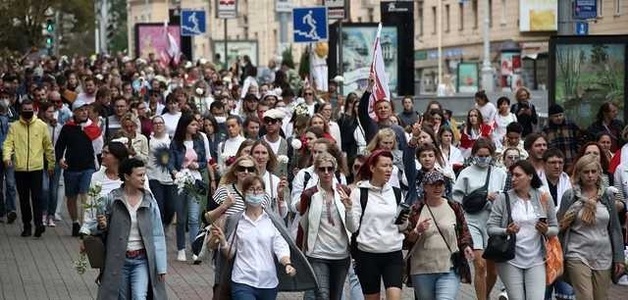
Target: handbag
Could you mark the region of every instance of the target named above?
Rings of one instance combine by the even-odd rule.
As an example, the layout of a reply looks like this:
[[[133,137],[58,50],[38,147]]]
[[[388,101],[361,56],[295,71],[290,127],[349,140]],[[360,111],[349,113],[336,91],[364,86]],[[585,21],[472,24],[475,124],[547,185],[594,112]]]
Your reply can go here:
[[[471,273],[469,264],[466,258],[461,252],[460,249],[454,253],[451,248],[451,247],[445,238],[440,228],[432,211],[428,204],[424,204],[427,208],[438,231],[441,237],[445,243],[450,253],[451,253],[450,258],[455,274],[459,276],[462,283],[471,283]]]
[[[479,212],[483,210],[487,202],[489,181],[490,179],[491,167],[489,167],[487,173],[484,186],[480,188],[473,191],[467,195],[464,196],[462,200],[462,205],[465,212],[473,214]]]
[[[407,253],[404,259],[402,267],[402,283],[405,283],[407,287],[413,287],[410,271],[411,271],[411,266],[410,264],[412,255],[416,248],[419,243],[417,240]]]
[[[236,256],[235,254],[231,259],[226,255],[224,262],[225,262],[222,266],[220,276],[220,283],[217,288],[214,298],[216,300],[228,300],[232,299],[231,292],[232,292],[231,279],[234,263]],[[234,237],[230,243],[228,253],[231,254],[234,244],[237,238],[237,230],[239,223],[237,221],[234,231]]]
[[[83,239],[83,243],[85,248],[85,252],[89,261],[90,265],[93,269],[100,269],[104,268],[105,264],[105,248],[104,237],[100,236],[86,235]]]
[[[482,258],[496,262],[500,262],[498,263],[509,261],[515,257],[515,253],[516,235],[515,233],[504,235],[493,235],[489,237],[486,249],[484,251]],[[505,196],[505,200],[507,208],[508,218],[507,223],[510,224],[513,222],[511,212],[510,199],[508,193],[504,192]]]
[[[546,281],[546,285],[551,285],[563,274],[564,270],[564,263],[563,250],[559,240],[557,236],[553,236],[548,238],[544,238],[546,254],[545,252]],[[548,203],[547,194],[545,193],[541,195],[541,202],[547,214],[548,210],[547,207]]]

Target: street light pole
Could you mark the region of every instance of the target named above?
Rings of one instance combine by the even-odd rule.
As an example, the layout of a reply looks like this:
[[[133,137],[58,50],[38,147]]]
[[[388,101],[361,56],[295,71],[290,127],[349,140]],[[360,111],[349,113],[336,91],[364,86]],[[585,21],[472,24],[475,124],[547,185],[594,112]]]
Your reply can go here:
[[[442,78],[443,59],[442,52],[442,0],[438,0],[437,13],[437,41],[438,63],[438,85],[441,85],[443,83]]]
[[[489,0],[482,0],[484,8],[483,33],[483,61],[481,73],[482,73],[482,86],[483,90],[487,92],[491,92],[494,90],[494,86],[493,69],[491,65],[490,56],[490,18],[489,20],[490,12],[489,14],[491,8],[489,4]]]

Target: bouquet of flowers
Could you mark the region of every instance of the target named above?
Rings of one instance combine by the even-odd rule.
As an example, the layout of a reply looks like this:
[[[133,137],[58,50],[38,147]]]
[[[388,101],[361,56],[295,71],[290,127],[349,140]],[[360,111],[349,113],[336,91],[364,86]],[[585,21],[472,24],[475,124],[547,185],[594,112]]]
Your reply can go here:
[[[102,213],[103,207],[102,208],[103,203],[103,199],[100,195],[102,188],[102,183],[98,182],[93,182],[90,186],[88,192],[88,198],[86,203],[83,203],[83,207],[87,212],[87,209],[94,218],[98,215],[96,214]]]
[[[179,195],[185,193],[194,197],[198,201],[200,201],[200,197],[206,193],[206,188],[202,181],[195,178],[194,177],[189,169],[184,169],[177,173],[174,180],[174,183],[177,187]]]
[[[78,260],[74,261],[73,260],[73,264],[74,268],[79,275],[81,275],[85,273],[87,269],[88,263],[88,259],[86,254],[85,253],[81,253],[79,256]]]

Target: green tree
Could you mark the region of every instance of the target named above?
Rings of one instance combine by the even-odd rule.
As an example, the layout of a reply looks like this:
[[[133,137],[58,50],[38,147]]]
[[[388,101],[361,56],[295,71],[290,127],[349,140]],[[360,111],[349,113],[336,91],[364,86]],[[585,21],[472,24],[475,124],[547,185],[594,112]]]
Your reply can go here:
[[[119,51],[124,51],[128,49],[127,21],[126,0],[113,0],[111,3],[111,15],[110,24],[113,23],[115,33],[112,39],[108,41],[108,48],[111,54]]]

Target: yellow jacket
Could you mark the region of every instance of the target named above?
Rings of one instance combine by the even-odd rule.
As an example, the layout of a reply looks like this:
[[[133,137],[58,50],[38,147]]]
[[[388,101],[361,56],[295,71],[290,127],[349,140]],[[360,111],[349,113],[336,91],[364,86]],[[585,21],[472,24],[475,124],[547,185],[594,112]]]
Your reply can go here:
[[[16,171],[34,171],[43,170],[44,166],[44,154],[48,163],[48,169],[53,170],[55,165],[54,148],[49,133],[47,124],[35,116],[31,120],[27,121],[20,117],[19,120],[12,122],[8,132],[7,137],[3,145],[3,161],[11,160],[12,155],[15,155],[14,166]]]

